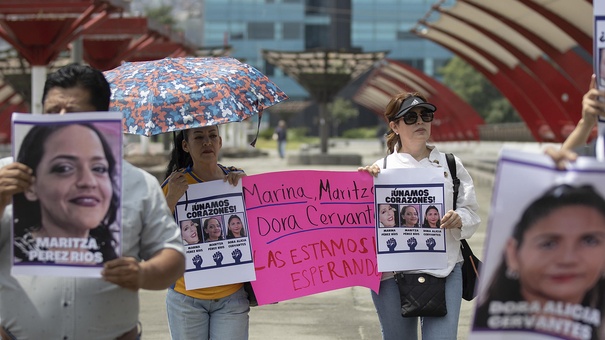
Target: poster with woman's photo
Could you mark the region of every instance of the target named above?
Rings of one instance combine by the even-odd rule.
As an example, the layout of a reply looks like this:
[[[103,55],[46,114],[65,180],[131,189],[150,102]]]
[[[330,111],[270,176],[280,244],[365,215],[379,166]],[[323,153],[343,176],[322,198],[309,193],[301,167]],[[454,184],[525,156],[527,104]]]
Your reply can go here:
[[[570,339],[593,340],[605,338],[603,319],[605,315],[605,183],[605,163],[584,156],[571,165],[568,171],[557,170],[549,156],[515,150],[503,150],[499,162],[487,231],[484,260],[479,276],[478,295],[475,301],[475,311],[470,340],[513,339]]]
[[[12,114],[13,156],[15,160],[32,168],[34,180],[30,188],[24,192],[13,196],[12,257],[13,261],[12,274],[36,275],[100,277],[103,263],[121,256],[121,171],[122,149],[122,114],[117,112],[98,112],[94,113],[75,113],[67,115],[50,115]]]
[[[593,51],[593,65],[594,73],[597,78],[597,87],[601,90],[605,89],[605,1],[594,1],[593,7],[594,15],[594,28]],[[605,119],[602,117],[598,117],[598,135],[596,147],[596,157],[601,161],[605,161]]]
[[[442,169],[436,168],[425,168],[421,169],[382,169],[380,174],[374,181],[376,202],[376,242],[378,257],[378,268],[379,272],[392,271],[426,269],[444,269],[447,264],[445,233],[439,226],[440,220],[444,211],[444,177]]]
[[[186,289],[188,290],[256,280],[245,209],[243,199],[241,183],[234,187],[227,182],[219,181],[211,181],[191,185],[177,204],[175,210],[175,218],[181,229],[181,235],[186,254],[186,269],[184,277]]]

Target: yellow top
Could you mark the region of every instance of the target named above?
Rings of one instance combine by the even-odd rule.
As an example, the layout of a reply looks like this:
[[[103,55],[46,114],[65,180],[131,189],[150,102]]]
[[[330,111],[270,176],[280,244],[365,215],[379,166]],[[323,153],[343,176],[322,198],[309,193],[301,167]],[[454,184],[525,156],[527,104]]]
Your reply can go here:
[[[240,289],[243,285],[243,283],[230,284],[205,288],[190,290],[185,290],[185,284],[184,277],[180,277],[176,282],[173,288],[175,291],[194,298],[207,300],[218,299],[231,295]],[[189,167],[184,169],[178,170],[185,175],[189,184],[194,184],[204,182],[193,173],[191,168]],[[241,171],[243,170],[233,167],[225,167],[219,164],[219,166],[226,174],[231,171]],[[161,185],[165,196],[168,191],[168,183],[169,177]]]

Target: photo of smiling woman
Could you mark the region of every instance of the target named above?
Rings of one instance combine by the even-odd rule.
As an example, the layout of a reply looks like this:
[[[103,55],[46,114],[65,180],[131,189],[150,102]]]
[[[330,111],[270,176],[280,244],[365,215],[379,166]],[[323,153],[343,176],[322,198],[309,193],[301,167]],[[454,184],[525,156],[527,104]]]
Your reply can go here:
[[[199,219],[195,219],[191,220],[184,220],[180,221],[181,234],[183,242],[183,245],[189,245],[196,244],[201,242],[201,238],[200,221]]]
[[[229,217],[227,224],[228,230],[226,239],[240,238],[248,236],[247,235],[243,224],[242,219],[238,214],[234,214]]]
[[[402,207],[400,215],[402,227],[409,228],[415,228],[419,227],[419,215],[417,206],[413,205],[409,205]]]
[[[378,204],[378,212],[380,225],[380,228],[392,228],[398,226],[397,215],[397,209],[396,205],[391,205],[386,203],[384,204]]]
[[[204,242],[212,242],[226,239],[223,237],[223,230],[220,217],[212,217],[205,220],[204,219],[203,228]]]
[[[424,221],[422,225],[423,228],[439,228],[440,226],[440,222],[441,218],[439,210],[436,206],[432,205],[431,205],[426,208],[424,215]]]
[[[602,319],[605,313],[605,200],[589,185],[576,187],[564,184],[553,187],[527,206],[505,245],[503,259],[492,278],[485,294],[480,295],[473,330],[523,331],[551,335],[559,339],[605,339]]]
[[[23,261],[68,264],[99,265],[106,261],[117,258],[116,249],[118,242],[114,237],[112,228],[118,216],[120,189],[116,181],[116,159],[111,148],[101,132],[91,124],[69,123],[71,124],[38,125],[33,127],[24,138],[16,160],[28,166],[33,170],[34,181],[30,188],[23,193],[14,196],[14,226],[15,234],[14,249],[15,259]]]

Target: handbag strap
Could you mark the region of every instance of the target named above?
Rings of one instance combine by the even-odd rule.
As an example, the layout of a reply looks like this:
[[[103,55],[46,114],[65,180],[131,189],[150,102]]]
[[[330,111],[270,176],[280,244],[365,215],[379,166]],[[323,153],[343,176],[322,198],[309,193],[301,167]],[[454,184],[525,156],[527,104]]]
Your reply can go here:
[[[454,155],[451,153],[445,153],[446,159],[452,180],[453,184],[453,209],[455,210],[457,205],[457,201],[459,190],[460,180],[457,176],[457,169]],[[472,255],[472,250],[465,239],[460,239],[461,247],[466,248]]]
[[[457,206],[457,201],[459,190],[460,183],[460,179],[457,176],[457,171],[455,159],[454,155],[452,153],[448,153],[446,154],[445,155],[448,166],[452,180],[453,184],[453,210],[455,210]]]

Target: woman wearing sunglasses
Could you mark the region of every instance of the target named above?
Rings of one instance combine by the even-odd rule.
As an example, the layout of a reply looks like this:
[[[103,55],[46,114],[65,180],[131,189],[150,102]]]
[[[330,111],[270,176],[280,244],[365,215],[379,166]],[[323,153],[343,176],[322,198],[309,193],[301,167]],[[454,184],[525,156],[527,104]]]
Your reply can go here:
[[[431,132],[431,125],[437,108],[418,93],[402,93],[392,98],[386,108],[385,116],[390,128],[387,137],[388,156],[377,161],[372,165],[359,168],[360,171],[365,171],[377,177],[381,168],[427,168],[436,167],[443,170],[445,185],[445,206],[447,211],[440,221],[440,228],[446,231],[447,268],[438,270],[432,269],[415,271],[446,278],[446,298],[447,314],[442,317],[422,317],[421,328],[422,339],[447,339],[456,340],[459,314],[462,296],[462,280],[461,267],[463,259],[460,253],[460,239],[469,239],[479,227],[480,219],[477,213],[478,209],[472,178],[456,156],[457,176],[460,180],[460,184],[456,210],[452,210],[453,204],[453,185],[444,153],[439,152],[435,146],[427,145]],[[402,317],[399,291],[392,272],[383,272],[379,293],[371,292],[374,304],[381,324],[383,340],[401,339],[402,334],[406,334],[407,339],[417,339],[418,317]]]

